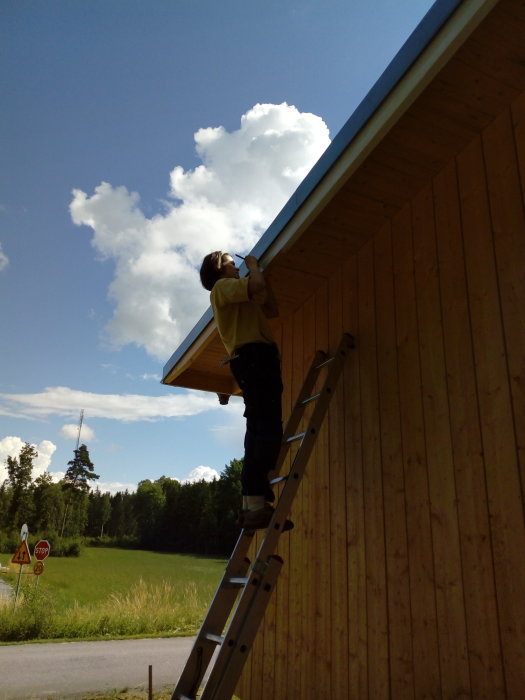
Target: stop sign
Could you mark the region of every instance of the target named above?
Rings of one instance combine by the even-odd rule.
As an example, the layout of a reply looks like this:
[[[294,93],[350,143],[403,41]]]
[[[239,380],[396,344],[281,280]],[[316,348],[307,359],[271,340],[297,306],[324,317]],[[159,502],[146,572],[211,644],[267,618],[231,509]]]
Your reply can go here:
[[[34,555],[37,560],[41,561],[45,559],[49,555],[50,551],[50,543],[46,540],[41,540],[34,546]]]

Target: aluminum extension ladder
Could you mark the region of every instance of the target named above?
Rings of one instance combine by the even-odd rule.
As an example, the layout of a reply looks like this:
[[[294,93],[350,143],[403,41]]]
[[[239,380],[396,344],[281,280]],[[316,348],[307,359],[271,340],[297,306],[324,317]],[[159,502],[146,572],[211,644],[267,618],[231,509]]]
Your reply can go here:
[[[323,351],[317,351],[284,431],[283,441],[274,472],[279,473],[292,443],[300,441],[290,472],[271,481],[272,485],[285,482],[273,516],[258,549],[253,566],[246,556],[256,531],[243,528],[173,694],[171,700],[195,700],[204,676],[216,649],[220,647],[212,669],[199,700],[230,700],[233,694],[284,561],[275,554],[276,547],[326,413],[345,360],[354,344],[353,337],[345,333],[334,356],[328,358]],[[315,405],[306,429],[296,434],[307,405],[315,401]],[[324,383],[319,392],[312,395],[321,370],[328,367]],[[227,631],[223,630],[233,610]]]

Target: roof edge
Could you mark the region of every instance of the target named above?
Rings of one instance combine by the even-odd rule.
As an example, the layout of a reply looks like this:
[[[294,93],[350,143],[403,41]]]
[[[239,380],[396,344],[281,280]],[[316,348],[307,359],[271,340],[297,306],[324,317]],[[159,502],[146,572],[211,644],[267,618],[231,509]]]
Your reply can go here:
[[[169,374],[173,380],[178,375],[171,372],[175,366],[195,342],[204,332],[209,325],[214,322],[214,319],[211,307],[210,306],[202,316],[197,323],[176,350],[164,366],[163,371],[163,375],[161,383],[168,383]]]

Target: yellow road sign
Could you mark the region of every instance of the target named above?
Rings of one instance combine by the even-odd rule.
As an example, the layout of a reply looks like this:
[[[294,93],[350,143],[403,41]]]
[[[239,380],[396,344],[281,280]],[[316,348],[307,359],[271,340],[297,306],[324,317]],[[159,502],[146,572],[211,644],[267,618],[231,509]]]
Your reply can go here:
[[[23,565],[31,563],[31,558],[27,544],[28,543],[24,540],[20,542],[11,560],[11,563]]]
[[[43,573],[44,569],[44,563],[41,561],[37,561],[34,566],[33,569],[33,573],[36,575],[40,575]]]

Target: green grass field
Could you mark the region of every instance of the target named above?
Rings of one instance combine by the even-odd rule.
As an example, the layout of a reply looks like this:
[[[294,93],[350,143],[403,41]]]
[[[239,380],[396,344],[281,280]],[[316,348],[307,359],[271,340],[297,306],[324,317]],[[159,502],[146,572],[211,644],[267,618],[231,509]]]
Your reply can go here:
[[[192,556],[110,548],[84,548],[79,558],[47,558],[42,576],[23,575],[21,593],[18,605],[24,614],[13,615],[13,601],[0,603],[0,642],[52,639],[101,639],[156,635],[188,635],[197,631],[226,564],[224,560]],[[2,577],[15,586],[19,567],[11,565],[11,574]],[[0,559],[4,563],[9,555],[1,555]],[[33,567],[25,566],[24,571],[30,571]]]
[[[49,557],[45,562],[45,569],[40,578],[39,586],[50,591],[62,605],[69,605],[75,600],[82,604],[98,602],[107,598],[108,594],[123,594],[129,591],[131,585],[141,580],[153,585],[165,582],[179,588],[183,588],[190,583],[195,583],[199,592],[206,591],[215,587],[226,563],[224,560],[186,555],[160,553],[148,551],[90,547],[84,548],[79,558],[57,558]]]

